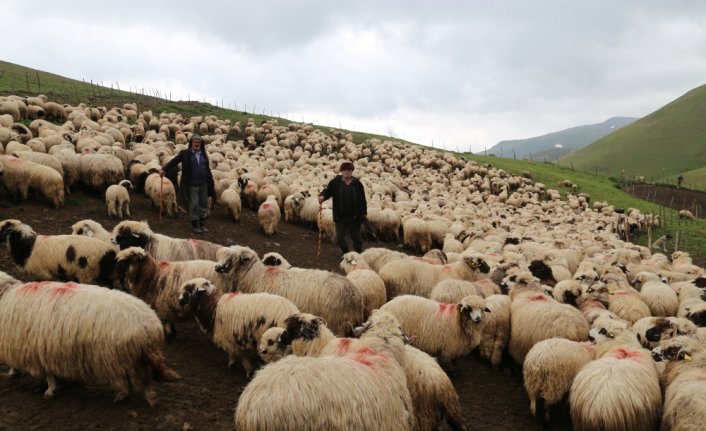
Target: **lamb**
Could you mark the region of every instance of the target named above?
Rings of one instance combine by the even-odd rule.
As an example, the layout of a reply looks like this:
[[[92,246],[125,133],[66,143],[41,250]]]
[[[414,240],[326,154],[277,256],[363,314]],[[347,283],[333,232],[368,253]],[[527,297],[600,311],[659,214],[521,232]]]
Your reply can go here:
[[[216,271],[225,275],[228,280],[230,290],[238,290],[245,293],[264,292],[281,295],[290,300],[303,312],[319,315],[325,319],[334,333],[344,336],[350,327],[356,326],[363,322],[364,302],[362,294],[352,282],[343,276],[326,271],[293,267],[288,269],[277,267],[266,267],[251,248],[237,246],[232,246],[219,251]]]
[[[240,193],[232,186],[222,192],[219,199],[221,204],[226,206],[234,222],[239,222],[242,205],[240,195]]]
[[[387,300],[385,285],[383,281],[377,273],[370,268],[360,254],[356,252],[347,252],[343,257],[340,266],[346,274],[346,277],[360,290],[364,300],[365,317],[371,316],[373,310],[380,308]]]
[[[428,299],[412,295],[403,295],[393,299],[379,309],[392,313],[399,319],[404,333],[412,338],[411,344],[425,352],[438,358],[442,364],[447,364],[459,357],[467,355],[480,344],[482,325],[484,314],[488,312],[482,297],[475,295],[471,295],[464,298],[456,304],[444,304]]]
[[[161,260],[175,261],[203,259],[208,260],[215,260],[217,251],[223,246],[207,241],[192,239],[177,239],[153,232],[147,222],[127,221],[119,222],[113,229],[111,240],[114,244],[119,245],[121,250],[134,246],[142,248],[156,259]]]
[[[299,312],[296,306],[285,298],[267,293],[258,293],[246,294],[237,292],[225,294],[206,278],[195,278],[182,284],[178,291],[178,302],[183,306],[187,306],[203,331],[211,336],[215,345],[228,353],[230,367],[239,359],[246,373],[250,375],[254,369],[251,359],[257,356],[257,350],[263,333],[270,328],[283,326],[287,317]]]
[[[523,365],[523,377],[524,385],[530,400],[530,410],[533,416],[541,418],[547,425],[550,419],[550,410],[567,396],[575,377],[582,367],[595,359],[596,352],[593,343],[572,341],[564,338],[550,338],[536,343],[528,352]]]
[[[116,216],[122,219],[124,210],[126,216],[130,217],[129,207],[130,201],[130,197],[128,191],[133,189],[132,184],[129,180],[122,180],[116,185],[110,185],[107,189],[105,198],[108,209],[108,217]]]
[[[165,209],[167,214],[172,217],[177,217],[179,211],[176,192],[174,185],[168,178],[160,176],[157,172],[149,174],[146,178],[144,187],[145,193],[151,201],[152,205]]]
[[[661,409],[662,397],[657,369],[649,354],[643,349],[622,346],[612,349],[599,359],[586,364],[577,374],[571,387],[569,399],[573,428],[578,431],[589,430],[623,431],[628,430],[653,430],[658,428]]]
[[[506,295],[501,295],[495,294],[485,298],[485,305],[489,312],[485,314],[483,325],[481,332],[481,339],[479,347],[480,356],[485,359],[489,360],[494,369],[499,369],[503,352],[508,344],[510,338],[511,312],[511,299]]]
[[[131,391],[142,392],[147,402],[152,406],[157,402],[156,392],[152,386],[152,379],[172,381],[181,377],[166,366],[162,350],[164,340],[161,323],[153,311],[145,303],[125,293],[84,284],[51,282],[33,282],[0,287],[0,361],[12,368],[29,374],[36,378],[46,378],[48,385],[44,398],[52,398],[57,391],[57,379],[108,385],[117,392],[115,402],[125,399]],[[0,279],[7,275],[0,272]],[[34,334],[29,339],[26,334]]]
[[[362,346],[345,356],[302,357],[290,356],[268,365],[259,371],[241,395],[235,413],[235,429],[245,430],[284,429],[290,430],[317,429],[337,431],[351,431],[377,429],[396,431],[405,431],[417,429],[411,398],[402,364],[404,356],[403,336],[394,317],[379,311],[372,315],[373,325],[361,338]],[[349,408],[352,403],[356,405],[355,409]]]
[[[287,223],[299,221],[299,214],[303,205],[305,197],[302,193],[297,193],[289,195],[285,198],[284,203],[284,218]]]
[[[414,407],[414,411],[420,430],[437,430],[441,419],[439,412],[444,412],[451,429],[464,429],[457,393],[447,375],[435,360],[425,352],[408,345],[404,345],[405,352],[403,364]],[[268,340],[266,345],[261,344],[261,354],[275,358],[285,355],[287,351],[299,356],[315,356],[334,355],[343,356],[359,347],[360,341],[348,338],[337,338],[326,326],[322,318],[301,312],[286,319],[286,329],[273,331],[271,336],[278,332],[279,336],[271,344]]]
[[[47,280],[76,281],[80,283],[93,284],[97,283],[106,286],[112,286],[114,278],[113,274],[115,251],[111,246],[97,239],[88,237],[69,235],[37,235],[30,226],[14,219],[0,221],[0,243],[6,243],[12,260],[21,272],[37,280]]]
[[[397,260],[390,262],[380,269],[379,273],[385,284],[389,297],[405,294],[411,294],[425,297],[429,297],[434,287],[440,280],[451,278],[473,281],[480,279],[480,273],[487,274],[490,269],[483,256],[477,253],[470,253],[465,255],[457,262],[443,266],[430,264],[423,261],[416,261],[411,259]]]
[[[281,214],[277,199],[275,195],[268,195],[265,201],[260,206],[257,214],[259,223],[266,235],[271,236],[276,233]]]
[[[588,341],[589,325],[579,310],[569,305],[559,303],[550,297],[530,288],[516,287],[511,290],[510,295],[512,301],[511,310],[511,333],[509,345],[509,353],[518,365],[523,365],[526,355],[534,344],[543,340],[556,337],[562,337],[575,341]]]

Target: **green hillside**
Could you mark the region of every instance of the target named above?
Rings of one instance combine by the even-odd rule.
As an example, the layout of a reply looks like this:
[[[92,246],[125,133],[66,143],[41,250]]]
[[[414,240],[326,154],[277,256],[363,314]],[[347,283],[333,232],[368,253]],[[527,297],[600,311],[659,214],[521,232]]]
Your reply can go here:
[[[503,157],[522,158],[541,161],[554,161],[572,151],[582,148],[615,131],[635,121],[635,118],[625,117],[613,117],[601,123],[579,126],[527,139],[502,141],[488,150],[487,154]]]
[[[643,175],[650,181],[659,181],[706,165],[706,84],[694,89],[653,113],[611,134],[584,148],[566,156],[558,161],[562,165],[572,164],[578,168],[590,171],[594,170],[618,177],[624,169],[625,176]]]

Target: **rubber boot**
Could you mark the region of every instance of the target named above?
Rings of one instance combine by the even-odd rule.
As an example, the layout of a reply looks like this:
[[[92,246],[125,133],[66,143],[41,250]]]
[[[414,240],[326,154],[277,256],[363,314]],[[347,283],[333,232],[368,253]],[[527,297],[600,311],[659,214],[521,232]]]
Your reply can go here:
[[[199,227],[199,221],[197,220],[193,220],[191,221],[192,231],[194,231],[196,233],[201,233],[205,232]]]
[[[200,227],[201,231],[205,233],[210,231],[205,227],[205,225],[206,219],[200,219]]]

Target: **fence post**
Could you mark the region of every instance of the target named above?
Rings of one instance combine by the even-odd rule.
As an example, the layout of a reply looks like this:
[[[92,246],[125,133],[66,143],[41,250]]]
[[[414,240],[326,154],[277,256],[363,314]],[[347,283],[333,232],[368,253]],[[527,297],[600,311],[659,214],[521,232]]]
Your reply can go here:
[[[26,76],[27,92],[29,96],[30,90],[30,86],[29,82],[28,71],[26,71]]]
[[[39,75],[37,70],[36,73],[35,71],[37,79],[38,85],[38,92],[41,93],[41,84]]]

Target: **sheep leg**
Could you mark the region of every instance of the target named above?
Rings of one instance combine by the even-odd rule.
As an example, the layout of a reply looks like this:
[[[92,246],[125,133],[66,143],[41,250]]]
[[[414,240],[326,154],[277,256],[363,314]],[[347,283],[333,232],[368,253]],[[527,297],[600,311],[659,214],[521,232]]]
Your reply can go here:
[[[254,372],[254,367],[252,363],[249,358],[245,355],[241,356],[241,361],[243,368],[246,372],[246,377],[251,378],[253,376]]]
[[[19,376],[20,374],[17,369],[13,368],[10,368],[7,373],[3,377],[2,375],[3,379],[11,380]]]
[[[44,399],[49,399],[53,398],[57,391],[59,386],[57,382],[55,377],[52,375],[48,375],[46,376],[46,380],[48,387],[48,388],[44,393]]]
[[[129,204],[127,201],[125,204],[125,211],[128,218],[130,218],[131,217],[129,209]]]
[[[165,322],[164,325],[164,332],[167,343],[170,343],[175,337],[176,339],[176,330],[174,324],[171,322]]]

